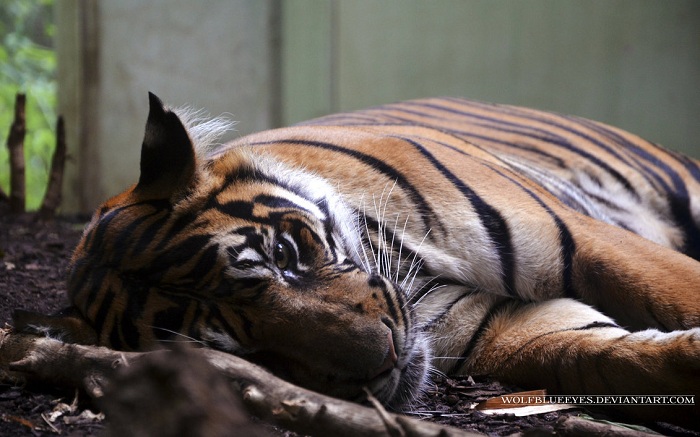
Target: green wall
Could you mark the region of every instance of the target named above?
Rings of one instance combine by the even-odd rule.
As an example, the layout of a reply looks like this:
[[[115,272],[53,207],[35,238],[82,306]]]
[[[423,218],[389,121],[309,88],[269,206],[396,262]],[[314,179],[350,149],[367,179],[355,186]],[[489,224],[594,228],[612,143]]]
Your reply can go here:
[[[495,102],[516,104],[579,115],[614,124],[675,149],[700,157],[700,0],[366,0],[293,0],[282,2],[282,122],[288,124],[327,113],[417,97],[451,95]]]
[[[448,95],[529,106],[584,116],[616,125],[700,158],[700,0],[150,0],[62,0],[56,3],[59,113],[65,116],[70,158],[65,175],[63,212],[87,212],[137,179],[139,151],[147,109],[147,91],[154,91],[169,105],[190,105],[216,115],[226,113],[239,122],[229,138],[330,113],[417,97]]]

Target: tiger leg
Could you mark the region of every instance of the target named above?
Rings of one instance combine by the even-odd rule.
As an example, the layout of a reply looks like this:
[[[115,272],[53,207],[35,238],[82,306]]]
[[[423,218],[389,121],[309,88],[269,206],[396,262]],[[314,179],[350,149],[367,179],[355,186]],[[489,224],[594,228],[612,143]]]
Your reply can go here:
[[[445,317],[435,332],[436,338],[443,338],[451,332],[471,336],[461,344],[450,346],[448,342],[435,341],[435,356],[452,358],[436,360],[437,369],[454,374],[488,374],[502,381],[533,389],[547,388],[548,393],[569,395],[632,394],[700,395],[700,328],[666,333],[656,330],[630,332],[620,327],[610,318],[585,304],[566,298],[528,304],[480,295],[466,304],[472,308],[487,308],[480,321],[470,324],[462,314],[460,323],[459,307]],[[697,406],[614,406],[618,412],[645,421],[668,421],[688,425],[697,424],[700,410]]]
[[[597,308],[614,319],[619,324],[633,330],[655,328],[667,331],[700,327],[700,262],[675,251],[651,242],[634,234],[606,224],[590,220],[585,226],[585,232],[581,232],[576,236],[577,252],[574,258],[574,279],[575,297]]]

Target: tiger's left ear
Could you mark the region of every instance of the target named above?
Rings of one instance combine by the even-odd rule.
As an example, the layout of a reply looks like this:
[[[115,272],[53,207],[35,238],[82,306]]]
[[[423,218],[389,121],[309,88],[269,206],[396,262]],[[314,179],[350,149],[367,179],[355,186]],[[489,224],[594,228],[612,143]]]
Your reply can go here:
[[[181,194],[194,182],[196,165],[194,148],[186,129],[177,115],[165,107],[158,97],[149,92],[149,113],[142,145],[140,165],[140,177],[134,193],[143,199],[168,199],[173,201]]]

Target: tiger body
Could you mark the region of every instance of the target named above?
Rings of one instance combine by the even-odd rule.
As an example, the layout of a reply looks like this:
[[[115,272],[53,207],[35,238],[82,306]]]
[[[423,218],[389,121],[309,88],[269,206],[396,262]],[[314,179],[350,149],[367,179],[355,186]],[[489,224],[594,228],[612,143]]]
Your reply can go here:
[[[70,300],[96,333],[97,343],[120,349],[141,349],[186,338],[257,361],[290,380],[332,395],[361,400],[365,385],[381,400],[397,408],[418,398],[432,369],[451,374],[487,374],[518,384],[565,394],[700,393],[700,230],[700,168],[697,161],[664,150],[624,131],[592,121],[521,108],[450,99],[417,100],[320,118],[300,125],[246,136],[213,151],[198,150],[190,130],[152,95],[138,184],[98,208],[73,258],[69,282]],[[659,409],[662,418],[675,411]]]

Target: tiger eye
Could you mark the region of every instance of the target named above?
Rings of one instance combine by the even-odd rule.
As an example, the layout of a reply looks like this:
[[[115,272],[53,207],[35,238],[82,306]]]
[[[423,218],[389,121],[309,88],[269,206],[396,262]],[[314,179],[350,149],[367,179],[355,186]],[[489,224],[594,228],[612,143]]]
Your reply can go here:
[[[290,250],[287,244],[280,242],[278,242],[273,253],[274,261],[277,267],[281,269],[285,269],[289,266],[290,258]]]

